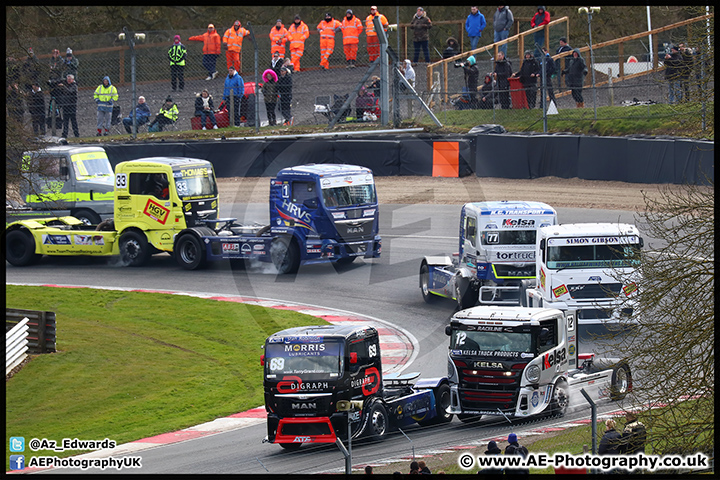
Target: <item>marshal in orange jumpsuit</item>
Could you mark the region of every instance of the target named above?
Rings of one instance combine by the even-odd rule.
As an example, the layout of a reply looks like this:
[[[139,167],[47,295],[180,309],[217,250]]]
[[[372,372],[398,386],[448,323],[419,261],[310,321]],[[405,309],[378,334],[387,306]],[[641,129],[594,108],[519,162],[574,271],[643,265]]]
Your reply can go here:
[[[300,59],[304,53],[304,42],[309,36],[309,29],[305,23],[301,20],[299,15],[296,15],[294,23],[288,29],[290,45],[289,46],[291,58],[295,72],[300,72]]]
[[[357,57],[357,53],[359,41],[359,37],[363,30],[362,22],[353,14],[352,10],[348,9],[345,17],[342,22],[342,27],[344,51],[348,65],[348,67],[354,67]]]
[[[388,22],[385,16],[379,13],[376,6],[372,6],[370,10],[370,15],[367,16],[365,22],[367,42],[367,49],[370,62],[371,62],[378,58],[380,54],[380,50],[379,41],[374,28],[373,18],[378,15],[384,31],[387,31]]]
[[[226,31],[223,37],[223,44],[225,44],[227,49],[226,54],[227,67],[233,66],[239,75],[241,71],[241,53],[243,37],[250,34],[250,33],[247,29],[243,28],[238,20],[236,20],[233,26]]]
[[[285,44],[287,41],[289,33],[282,23],[281,19],[278,19],[275,26],[271,30],[269,34],[270,39],[271,43],[271,55],[278,51],[280,55],[283,59],[285,56]]]
[[[339,31],[342,25],[338,20],[332,18],[331,13],[325,13],[325,20],[320,22],[317,26],[320,38],[320,51],[321,57],[320,66],[327,70],[329,67],[329,56],[334,52],[335,36],[336,32]]]

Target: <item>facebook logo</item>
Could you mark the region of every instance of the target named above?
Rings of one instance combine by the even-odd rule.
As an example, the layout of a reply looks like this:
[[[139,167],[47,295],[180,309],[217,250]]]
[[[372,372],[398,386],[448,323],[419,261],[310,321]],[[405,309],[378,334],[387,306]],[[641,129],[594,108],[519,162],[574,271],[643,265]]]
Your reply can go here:
[[[23,452],[25,448],[25,441],[24,437],[10,437],[9,448],[11,452]]]
[[[11,470],[20,470],[24,469],[25,465],[25,459],[24,455],[11,455],[10,458],[10,466]]]

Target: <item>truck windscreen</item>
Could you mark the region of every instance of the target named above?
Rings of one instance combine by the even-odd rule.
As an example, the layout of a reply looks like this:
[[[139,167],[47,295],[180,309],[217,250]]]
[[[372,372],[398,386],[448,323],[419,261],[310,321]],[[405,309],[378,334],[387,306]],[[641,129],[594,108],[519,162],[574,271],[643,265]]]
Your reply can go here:
[[[450,344],[450,348],[453,353],[475,355],[504,355],[503,352],[518,352],[517,355],[532,352],[532,335],[529,327],[512,328],[504,327],[479,326],[474,328],[482,329],[482,331],[458,329],[453,328]]]
[[[89,158],[77,159],[78,155],[73,155],[72,159],[75,167],[76,180],[81,181],[91,180],[100,177],[112,177],[113,173],[109,163],[107,157],[97,158]]]
[[[535,245],[536,239],[536,230],[489,230],[481,232],[481,243],[484,245]]]
[[[589,244],[562,245],[554,246],[550,244],[547,248],[547,267],[551,269],[610,268],[636,267],[639,261],[640,244],[603,244],[595,245]]]
[[[343,367],[343,350],[341,342],[332,342],[321,341],[309,343],[267,343],[265,354],[265,378],[276,378],[277,376],[290,374],[297,375],[319,374],[331,377],[340,377]]]
[[[212,170],[204,168],[183,168],[173,172],[177,191],[179,197],[184,200],[189,200],[213,197],[217,196],[217,187]]]
[[[372,204],[376,202],[375,188],[373,184],[365,184],[361,185],[353,185],[328,188],[323,188],[323,200],[326,207],[344,207],[357,205]]]

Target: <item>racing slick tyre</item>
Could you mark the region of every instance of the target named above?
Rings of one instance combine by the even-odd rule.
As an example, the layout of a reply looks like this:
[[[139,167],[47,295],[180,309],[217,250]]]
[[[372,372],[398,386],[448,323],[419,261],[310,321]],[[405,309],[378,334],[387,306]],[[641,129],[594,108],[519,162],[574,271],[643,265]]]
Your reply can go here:
[[[386,410],[384,406],[381,402],[377,401],[370,407],[367,430],[367,434],[370,439],[374,441],[383,441],[387,434],[389,426],[389,418]]]
[[[291,451],[299,449],[302,445],[302,443],[280,443],[279,445],[284,449]]]
[[[289,274],[296,273],[298,270],[300,262],[300,252],[296,242],[291,238],[280,238],[273,241],[270,250],[271,259],[279,274]]]
[[[187,270],[194,270],[205,266],[205,258],[206,254],[204,246],[200,239],[195,235],[190,233],[182,236],[178,239],[174,248],[175,252],[175,258],[178,264]]]
[[[463,277],[457,276],[455,283],[455,288],[454,292],[457,303],[457,310],[463,310],[471,307],[475,305],[477,301],[477,292],[471,285],[470,281]]]
[[[96,212],[86,209],[81,209],[72,213],[72,216],[80,220],[87,225],[91,225],[95,226],[101,223],[101,218]]]
[[[5,237],[6,249],[6,260],[11,264],[15,266],[25,266],[31,264],[40,257],[35,251],[35,240],[31,233],[22,229],[16,229],[7,233]]]
[[[427,263],[423,262],[420,269],[420,287],[423,299],[427,304],[435,303],[439,297],[430,292],[429,283],[429,268]]]
[[[434,390],[435,400],[435,406],[436,416],[428,421],[418,422],[422,426],[436,424],[451,422],[453,415],[447,411],[451,404],[450,388],[447,384],[443,384]]]
[[[147,263],[150,253],[150,249],[146,238],[144,234],[136,231],[127,231],[120,236],[119,247],[121,259],[124,264],[134,267],[141,266]]]
[[[458,414],[458,417],[461,422],[466,423],[473,423],[479,421],[482,417],[482,415],[466,414]]]
[[[551,402],[550,403],[550,413],[558,417],[563,417],[567,411],[569,403],[569,395],[567,383],[563,380],[559,380],[555,385],[553,389]]]
[[[626,364],[621,364],[613,368],[610,391],[610,398],[615,401],[624,399],[630,389],[632,382],[630,370]]]

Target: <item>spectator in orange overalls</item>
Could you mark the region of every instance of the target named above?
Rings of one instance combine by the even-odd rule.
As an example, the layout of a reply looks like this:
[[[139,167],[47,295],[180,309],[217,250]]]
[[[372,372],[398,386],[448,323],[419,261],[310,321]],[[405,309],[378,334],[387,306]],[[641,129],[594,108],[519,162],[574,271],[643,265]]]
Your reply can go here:
[[[359,37],[363,29],[362,22],[354,15],[352,10],[348,9],[341,25],[343,36],[344,51],[348,65],[347,68],[354,68],[357,55],[359,41]]]
[[[300,59],[304,53],[304,42],[309,36],[309,29],[305,23],[301,19],[299,15],[296,15],[293,23],[288,30],[290,44],[289,48],[294,70],[299,73],[300,69]]]
[[[222,40],[227,49],[226,53],[227,69],[232,65],[239,75],[241,71],[241,57],[242,41],[244,36],[249,35],[250,32],[246,29],[242,27],[240,21],[236,20],[231,28],[227,29]]]
[[[221,46],[222,40],[221,38],[215,29],[213,24],[209,24],[205,33],[197,36],[192,36],[187,39],[190,41],[200,41],[204,42],[203,49],[203,66],[208,72],[208,76],[205,80],[213,80],[218,74],[216,67],[216,61],[221,52]]]
[[[369,61],[372,62],[380,56],[380,49],[378,37],[374,27],[373,18],[378,15],[384,31],[387,31],[388,22],[385,16],[379,13],[376,6],[371,6],[370,11],[370,15],[367,16],[365,22],[367,42],[367,49],[369,57]]]
[[[320,38],[320,49],[321,57],[320,66],[327,70],[329,69],[329,56],[334,52],[335,35],[341,28],[342,24],[338,20],[334,19],[330,13],[325,13],[325,19],[318,24],[317,28]]]
[[[279,52],[279,56],[284,59],[285,55],[285,44],[288,39],[289,33],[282,23],[281,19],[277,19],[276,24],[271,30],[269,36],[271,43],[271,55],[275,53],[275,52]]]

